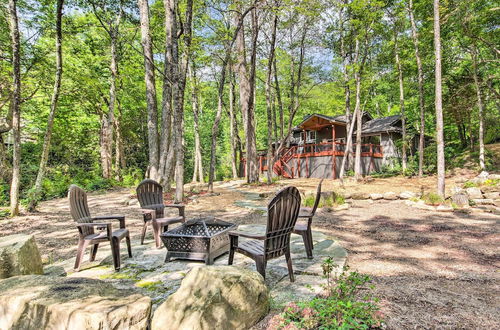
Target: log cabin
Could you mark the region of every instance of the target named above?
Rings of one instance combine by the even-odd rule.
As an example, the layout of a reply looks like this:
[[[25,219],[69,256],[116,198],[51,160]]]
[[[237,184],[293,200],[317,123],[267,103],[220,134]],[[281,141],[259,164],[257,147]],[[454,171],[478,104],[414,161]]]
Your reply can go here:
[[[347,133],[346,128],[347,124],[346,115],[330,116],[319,114],[312,114],[304,117],[301,123],[293,128],[292,135],[286,147],[282,149],[279,156],[272,169],[275,174],[288,178],[327,178],[334,179],[338,178],[343,157],[346,149]],[[392,165],[400,156],[396,141],[401,139],[402,124],[400,115],[379,118],[373,119],[369,113],[364,112],[362,116],[361,166],[363,175],[367,175],[371,173],[380,171],[383,167]],[[258,160],[260,172],[264,174],[267,170],[266,151],[260,151]],[[353,151],[355,151],[356,132],[353,136]]]

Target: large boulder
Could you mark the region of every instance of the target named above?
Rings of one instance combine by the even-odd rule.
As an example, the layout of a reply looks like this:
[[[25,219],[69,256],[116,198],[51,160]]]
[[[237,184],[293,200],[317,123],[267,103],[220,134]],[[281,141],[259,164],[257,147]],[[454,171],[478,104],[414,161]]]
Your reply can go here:
[[[410,191],[404,191],[400,193],[399,196],[400,199],[411,199],[416,197],[416,194]]]
[[[151,308],[151,298],[126,290],[118,290],[110,284],[99,280],[84,278],[70,278],[39,275],[14,276],[0,281],[0,329],[103,329],[147,329]]]
[[[245,329],[255,325],[269,310],[269,295],[268,290],[261,275],[254,271],[234,266],[207,266],[192,269],[182,281],[180,288],[165,301],[154,313],[151,326],[151,330],[166,329]]]
[[[43,274],[43,268],[40,254],[33,235],[27,235],[18,234],[14,235],[6,236],[0,238],[0,279],[18,275]]]
[[[383,194],[383,198],[386,200],[396,200],[398,199],[398,195],[396,193],[392,192],[387,192]]]
[[[378,193],[371,193],[370,195],[370,199],[373,200],[378,200],[383,199],[383,195]]]

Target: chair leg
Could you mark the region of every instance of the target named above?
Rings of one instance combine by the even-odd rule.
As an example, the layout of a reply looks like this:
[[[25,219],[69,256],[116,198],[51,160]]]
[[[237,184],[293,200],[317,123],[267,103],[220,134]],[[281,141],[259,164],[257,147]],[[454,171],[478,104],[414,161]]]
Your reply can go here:
[[[144,221],[144,224],[142,229],[141,238],[141,245],[145,244],[144,243],[145,236],[148,224],[148,221]]]
[[[312,259],[313,258],[312,253],[312,241],[310,240],[309,233],[307,232],[305,232],[302,234],[305,247],[306,253],[308,259]]]
[[[74,268],[77,272],[80,270],[81,262],[86,249],[89,243],[90,242],[84,239],[80,239],[79,241],[77,254]]]
[[[311,250],[314,250],[313,240],[312,235],[312,231],[309,227],[308,232],[309,240],[311,248]]]
[[[90,261],[94,261],[95,259],[99,244],[97,243],[98,244],[94,244],[91,248]]]
[[[292,263],[291,259],[290,252],[288,249],[285,253],[285,255],[287,263],[288,270],[289,276],[291,282],[294,282],[294,277]]]
[[[267,263],[265,259],[263,258],[257,258],[255,259],[257,271],[262,275],[265,280],[265,275],[266,265]]]
[[[111,247],[113,256],[114,266],[116,271],[119,271],[121,267],[120,252],[120,241],[117,237],[113,237],[111,241]]]
[[[128,253],[129,258],[132,258],[132,251],[131,247],[130,234],[127,234],[126,239],[126,241]]]
[[[228,265],[232,265],[233,263],[235,251],[233,247],[230,247],[228,261]]]
[[[153,231],[155,243],[156,247],[159,248],[161,247],[160,242],[160,231],[162,229],[158,227],[160,227],[156,221],[153,221]]]

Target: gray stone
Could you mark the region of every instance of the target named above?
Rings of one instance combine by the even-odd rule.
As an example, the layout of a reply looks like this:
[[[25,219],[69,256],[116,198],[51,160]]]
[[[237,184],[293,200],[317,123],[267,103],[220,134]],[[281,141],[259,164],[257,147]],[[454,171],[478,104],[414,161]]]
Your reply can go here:
[[[477,205],[495,205],[495,204],[494,200],[490,199],[472,199],[473,202]]]
[[[78,278],[69,278],[38,275],[26,275],[13,277],[0,281],[0,309],[2,313],[0,320],[0,329],[147,329],[151,308],[151,298],[126,290],[117,290],[110,284],[96,279]]]
[[[443,212],[452,212],[454,211],[453,207],[452,207],[448,205],[441,204],[436,207],[436,211]]]
[[[500,197],[500,193],[498,192],[486,192],[488,193],[484,193],[484,197],[487,199],[499,199]]]
[[[373,200],[378,200],[383,199],[383,195],[378,193],[371,193],[370,195],[370,199]]]
[[[173,294],[155,311],[151,325],[151,330],[162,329],[247,329],[259,321],[269,311],[269,292],[261,275],[256,272],[234,266],[207,266],[192,269],[182,281],[180,288]]]
[[[348,203],[345,203],[334,207],[333,210],[336,211],[340,211],[349,209],[349,207],[350,207]]]
[[[383,198],[386,200],[397,200],[398,198],[397,194],[393,192],[387,192],[383,194]]]
[[[455,186],[451,188],[451,193],[454,194],[464,193],[464,189],[458,186]]]
[[[465,207],[469,206],[469,199],[467,194],[463,193],[457,193],[451,196],[451,201],[459,207]]]
[[[488,179],[493,180],[500,180],[500,174],[489,174]]]
[[[416,194],[410,191],[404,191],[400,193],[399,196],[400,199],[407,199],[416,198]]]
[[[0,279],[18,275],[43,274],[43,268],[40,254],[33,235],[16,234],[16,235],[5,236],[0,238]]]
[[[352,195],[351,193],[347,192],[342,192],[341,194],[343,195],[345,199],[351,199]]]
[[[365,192],[355,192],[351,194],[351,198],[354,200],[363,200],[370,199],[370,194]]]
[[[471,187],[466,189],[466,192],[470,199],[479,199],[483,198],[483,196],[481,191],[482,190],[476,187]]]

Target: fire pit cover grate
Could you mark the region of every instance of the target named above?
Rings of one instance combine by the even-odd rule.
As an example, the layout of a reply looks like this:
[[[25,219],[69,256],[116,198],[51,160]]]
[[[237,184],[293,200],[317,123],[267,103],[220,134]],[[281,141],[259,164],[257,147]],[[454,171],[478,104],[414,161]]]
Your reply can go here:
[[[176,228],[162,234],[161,238],[167,250],[168,250],[166,259],[167,263],[171,258],[178,258],[196,260],[203,260],[208,264],[212,264],[215,258],[229,251],[229,240],[228,231],[235,228],[236,225],[213,218],[206,217],[191,220]]]

